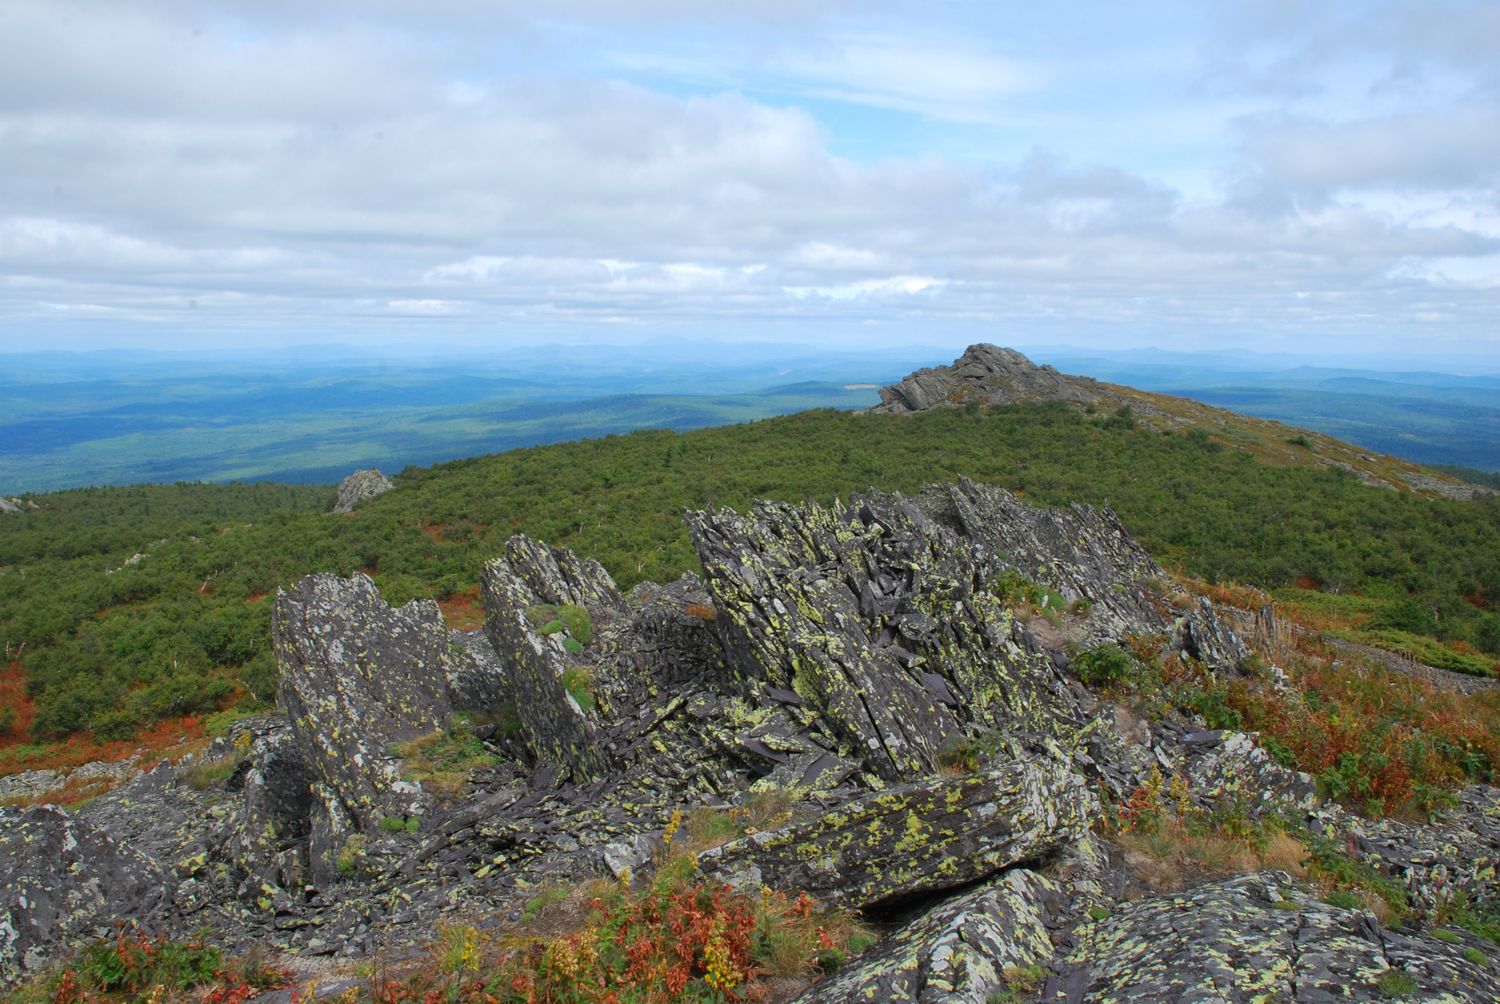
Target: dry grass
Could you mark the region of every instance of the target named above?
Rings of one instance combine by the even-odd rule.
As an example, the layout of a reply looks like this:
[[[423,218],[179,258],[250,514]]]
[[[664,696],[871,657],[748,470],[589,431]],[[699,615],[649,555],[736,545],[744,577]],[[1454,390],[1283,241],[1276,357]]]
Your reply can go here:
[[[1284,871],[1299,879],[1306,879],[1309,854],[1306,845],[1291,835],[1276,829],[1251,839],[1216,827],[1201,832],[1181,818],[1173,818],[1154,827],[1117,832],[1112,838],[1124,850],[1138,894],[1177,891],[1208,879],[1271,869]]]

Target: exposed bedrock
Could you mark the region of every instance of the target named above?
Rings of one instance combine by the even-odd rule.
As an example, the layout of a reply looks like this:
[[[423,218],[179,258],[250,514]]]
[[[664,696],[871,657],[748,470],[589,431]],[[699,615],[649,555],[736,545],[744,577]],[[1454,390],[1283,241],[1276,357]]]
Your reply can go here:
[[[1081,836],[1098,816],[1099,802],[1083,780],[1061,763],[1033,761],[1008,763],[961,777],[937,778],[896,786],[849,801],[812,820],[752,834],[701,854],[697,863],[702,874],[743,889],[772,888],[802,890],[827,903],[857,908],[877,906],[982,880],[1011,865],[1044,858]]]
[[[487,563],[481,579],[487,619],[484,630],[503,665],[527,746],[538,758],[561,767],[577,781],[604,776],[609,765],[599,732],[600,719],[608,717],[611,709],[599,706],[593,716],[566,687],[565,678],[571,666],[585,667],[594,691],[610,689],[601,669],[584,651],[593,640],[593,629],[624,614],[624,602],[608,573],[594,560],[581,561],[571,550],[550,547],[518,534],[507,541],[504,556]],[[558,620],[556,630],[549,630],[553,608],[570,607],[587,613],[588,638],[578,638]]]
[[[1093,404],[1110,396],[1108,390],[1090,379],[1063,375],[1051,366],[1037,366],[1018,351],[981,343],[970,346],[953,364],[918,370],[897,383],[880,389],[881,404],[871,410],[895,414],[963,404],[998,405],[1032,401],[1062,400]]]
[[[1041,999],[1134,1002],[1283,1000],[1309,1004],[1401,998],[1460,1002],[1500,1000],[1500,976],[1492,965],[1466,958],[1465,949],[1488,955],[1481,938],[1450,930],[1451,942],[1424,932],[1404,933],[1385,929],[1368,913],[1343,909],[1321,902],[1281,872],[1265,872],[1213,882],[1179,893],[1160,895],[1121,905],[1114,914],[1085,924],[1075,935],[1078,947],[1058,966]]]
[[[68,945],[109,935],[115,922],[129,917],[148,924],[172,908],[166,877],[152,861],[100,829],[51,805],[28,808],[0,807],[0,985],[42,968]]]

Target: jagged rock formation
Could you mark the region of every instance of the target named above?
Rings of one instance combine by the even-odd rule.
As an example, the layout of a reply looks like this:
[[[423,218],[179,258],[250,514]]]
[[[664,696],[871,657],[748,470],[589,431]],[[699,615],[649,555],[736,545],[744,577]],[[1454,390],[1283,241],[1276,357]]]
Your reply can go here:
[[[331,512],[335,514],[346,514],[352,512],[361,502],[395,489],[395,485],[376,468],[354,471],[343,480],[339,486],[337,500]]]
[[[1106,509],[1035,510],[999,488],[963,481],[908,497],[874,492],[834,506],[772,504],[686,514],[704,575],[621,593],[599,564],[518,536],[483,571],[484,629],[452,632],[430,600],[390,608],[368,578],[313,575],[277,595],[273,638],[282,673],[278,715],[240,723],[188,765],[160,765],[69,816],[60,810],[0,810],[0,975],[13,980],[127,913],[166,933],[208,929],[231,948],[260,942],[311,955],[355,956],[426,941],[442,916],[513,916],[537,884],[648,869],[675,808],[738,803],[768,785],[788,791],[791,820],[701,854],[700,874],[745,886],[796,889],[884,916],[896,932],[805,999],[983,1001],[1008,989],[1007,966],[1043,965],[1051,973],[1043,999],[1166,999],[1180,990],[1247,999],[1264,986],[1310,1001],[1331,985],[1364,986],[1386,965],[1425,966],[1413,979],[1454,994],[1494,992],[1488,976],[1427,937],[1378,931],[1372,920],[1322,905],[1278,875],[1205,886],[1094,916],[1128,885],[1092,832],[1102,791],[1120,799],[1153,776],[1182,775],[1196,805],[1304,815],[1314,829],[1350,844],[1430,909],[1453,887],[1483,904],[1499,900],[1500,808],[1495,789],[1471,789],[1439,825],[1362,821],[1316,801],[1311,779],[1280,767],[1248,736],[1178,720],[1147,722],[1100,699],[1071,670],[1081,649],[1146,635],[1216,672],[1234,673],[1245,643],[1215,608],[1177,589]],[[1018,596],[1043,592],[1063,605],[1024,617]],[[199,785],[192,772],[210,769],[223,780]]]
[[[282,673],[277,701],[285,710],[301,756],[316,778],[333,826],[343,827],[346,818],[363,829],[374,829],[384,817],[422,816],[425,808],[420,789],[400,778],[400,758],[390,747],[448,730],[455,710],[444,665],[448,659],[447,632],[435,603],[419,600],[395,611],[384,603],[371,580],[362,574],[347,580],[324,574],[311,576],[276,597],[272,635]]]
[[[1037,401],[1060,400],[1093,405],[1113,397],[1107,388],[1088,378],[1065,376],[1049,365],[1039,367],[1015,350],[982,343],[971,345],[952,365],[920,369],[895,385],[879,389],[881,404],[872,410],[895,414],[963,404],[998,405]]]

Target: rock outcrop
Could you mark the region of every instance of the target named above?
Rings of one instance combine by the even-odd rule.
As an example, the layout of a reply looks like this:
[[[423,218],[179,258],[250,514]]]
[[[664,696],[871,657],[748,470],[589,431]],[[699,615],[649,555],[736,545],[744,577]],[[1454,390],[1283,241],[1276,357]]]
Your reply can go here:
[[[1057,967],[1040,998],[1044,1001],[1103,1000],[1127,1002],[1206,1000],[1278,1000],[1314,1003],[1403,997],[1422,1000],[1485,1001],[1500,999],[1500,972],[1492,965],[1465,957],[1481,943],[1471,935],[1450,933],[1451,942],[1426,933],[1404,934],[1382,928],[1372,915],[1323,904],[1284,873],[1266,872],[1208,883],[1187,892],[1153,897],[1122,905],[1118,912],[1085,923],[1075,935],[1077,946]],[[1381,982],[1394,977],[1406,977],[1400,984]]]
[[[747,889],[784,888],[871,913],[892,931],[879,945],[804,996],[804,1001],[985,1001],[1022,992],[1041,1000],[1320,999],[1344,986],[1363,994],[1396,967],[1431,993],[1486,1000],[1496,987],[1470,951],[1421,930],[1383,931],[1371,916],[1327,906],[1285,876],[1266,873],[1123,903],[1129,870],[1094,832],[1102,794],[1122,804],[1137,789],[1181,777],[1180,808],[1295,817],[1409,890],[1417,910],[1435,911],[1456,891],[1478,906],[1499,903],[1500,794],[1476,786],[1435,824],[1364,820],[1318,802],[1312,778],[1280,766],[1248,734],[1210,729],[1191,717],[1149,721],[1085,684],[1076,671],[1090,647],[1145,637],[1201,671],[1235,673],[1246,643],[1213,605],[1182,593],[1104,508],[1037,509],[996,487],[963,480],[909,496],[874,492],[829,506],[769,503],[685,514],[704,574],[621,593],[599,563],[518,535],[483,569],[484,629],[453,632],[430,600],[391,608],[366,576],[312,575],[276,596],[272,634],[281,673],[277,715],[241,722],[183,765],[159,764],[77,811],[0,809],[0,979],[14,980],[127,915],[164,934],[207,930],[232,950],[258,943],[302,954],[359,957],[427,942],[442,917],[516,917],[539,885],[648,872],[684,808],[740,806],[772,787],[791,808],[769,825],[697,856],[700,876]]]
[[[879,389],[881,404],[872,410],[896,414],[964,404],[997,405],[1050,400],[1061,400],[1085,404],[1095,404],[1112,396],[1106,388],[1091,379],[1063,375],[1049,365],[1039,367],[1015,350],[982,343],[972,345],[951,365],[918,370],[894,385]]]
[[[400,745],[444,733],[452,727],[455,705],[451,680],[478,673],[471,659],[450,650],[450,637],[435,602],[415,601],[398,610],[388,607],[366,575],[345,579],[323,574],[308,577],[289,591],[279,591],[274,607],[273,639],[282,674],[277,694],[302,759],[315,781],[313,795],[321,810],[315,827],[327,828],[326,845],[340,844],[349,828],[372,832],[386,819],[421,818],[431,801],[420,785],[403,777]]]
[[[346,514],[352,512],[361,502],[378,496],[394,489],[396,485],[378,470],[373,468],[354,471],[340,483],[336,502],[331,512],[335,514]]]

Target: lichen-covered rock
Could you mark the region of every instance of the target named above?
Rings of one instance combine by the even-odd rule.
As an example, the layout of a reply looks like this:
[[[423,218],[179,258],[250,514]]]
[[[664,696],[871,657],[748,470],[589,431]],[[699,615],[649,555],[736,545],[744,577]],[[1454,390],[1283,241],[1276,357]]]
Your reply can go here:
[[[599,733],[600,715],[592,716],[569,690],[565,680],[570,666],[583,666],[592,687],[607,686],[607,681],[597,680],[595,662],[582,652],[588,645],[565,631],[548,632],[546,623],[532,623],[534,611],[543,606],[571,606],[586,612],[592,641],[593,626],[623,615],[624,602],[610,577],[595,560],[582,561],[568,549],[551,548],[518,534],[507,541],[505,556],[487,564],[481,577],[486,614],[485,632],[500,657],[520,716],[520,724],[526,743],[536,757],[564,768],[577,780],[601,777],[606,771],[607,759]]]
[[[748,890],[768,884],[774,888],[801,890],[829,904],[861,908],[947,889],[984,879],[1009,866],[1046,857],[1080,835],[1097,817],[1100,804],[1084,782],[1064,764],[1041,761],[1008,763],[968,775],[900,785],[847,802],[813,819],[741,838],[699,855],[698,868],[705,876]]]
[[[1383,930],[1371,914],[1337,908],[1319,901],[1283,873],[1266,872],[1213,882],[1181,893],[1162,895],[1123,904],[1110,916],[1088,921],[1075,935],[1076,949],[1056,968],[1042,999],[1121,1002],[1282,1000],[1310,1004],[1400,996],[1457,1002],[1500,999],[1500,970],[1466,959],[1462,937],[1452,944],[1425,933],[1405,934]],[[1405,975],[1413,987],[1398,995],[1393,978]]]
[[[1075,503],[1065,508],[1038,508],[1026,504],[1004,489],[962,478],[956,483],[926,486],[915,501],[932,519],[954,530],[970,549],[982,550],[997,566],[1057,592],[1067,604],[1087,605],[1087,622],[1097,638],[1121,639],[1129,634],[1147,635],[1165,631],[1172,622],[1157,592],[1166,586],[1166,573],[1129,534],[1110,509]]]
[[[107,935],[117,921],[130,918],[149,928],[171,909],[168,879],[151,860],[86,822],[74,818],[59,808],[47,805],[25,809],[0,806],[0,983],[13,981],[48,964],[64,946]]]
[[[970,547],[901,496],[870,496],[840,509],[765,503],[743,516],[727,509],[686,515],[714,603],[726,653],[747,690],[765,687],[793,695],[807,713],[815,714],[842,756],[861,759],[876,777],[895,782],[932,772],[944,750],[976,730],[1000,727],[1046,734],[1072,721],[1067,688],[1047,657],[1029,647],[1002,595],[993,588],[1004,569],[985,551]]]
[[[374,468],[354,471],[343,480],[339,486],[337,500],[332,510],[332,514],[346,514],[352,512],[359,503],[394,489],[395,485],[378,470]]]
[[[1211,601],[1206,597],[1198,597],[1195,604],[1183,621],[1179,630],[1178,647],[1188,655],[1222,672],[1235,670],[1249,653],[1243,640],[1224,619],[1218,616]]]
[[[1417,909],[1430,911],[1460,895],[1483,907],[1500,908],[1500,788],[1476,784],[1458,792],[1454,804],[1423,824],[1388,818],[1371,819],[1351,814],[1332,802],[1309,814],[1308,823],[1313,832],[1330,840],[1366,864],[1403,884]]]
[[[448,633],[435,602],[416,600],[397,610],[386,605],[366,575],[343,579],[326,573],[306,577],[288,591],[278,591],[273,614],[273,637],[281,673],[277,700],[286,713],[301,756],[312,776],[326,785],[363,829],[374,830],[385,817],[422,816],[426,801],[420,786],[402,778],[402,762],[391,746],[449,729],[454,710],[444,661],[448,656]]]
[[[1056,882],[1034,871],[1016,867],[972,891],[949,899],[882,939],[879,945],[797,999],[799,1004],[865,1004],[869,1002],[906,1001],[922,1004],[984,1004],[1010,989],[1004,971],[1010,967],[1027,968],[1050,961],[1053,951],[1050,929],[1066,908],[1066,897]]]
[[[722,646],[713,625],[718,615],[712,598],[697,576],[689,571],[675,582],[663,586],[648,582],[639,584],[629,595],[630,624],[620,643],[620,655],[633,669],[636,676],[660,687],[673,687],[683,683],[721,681],[727,677],[727,666]]]

